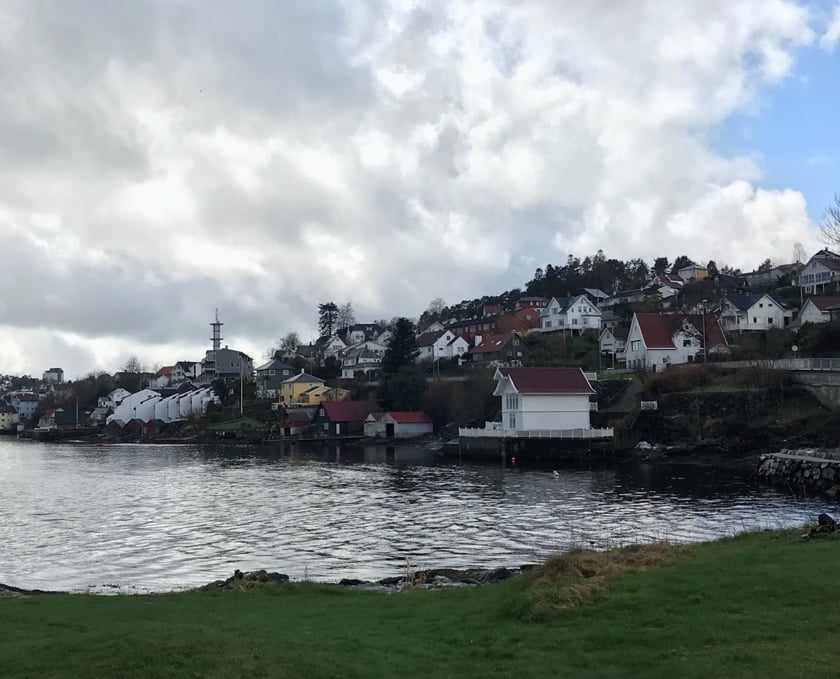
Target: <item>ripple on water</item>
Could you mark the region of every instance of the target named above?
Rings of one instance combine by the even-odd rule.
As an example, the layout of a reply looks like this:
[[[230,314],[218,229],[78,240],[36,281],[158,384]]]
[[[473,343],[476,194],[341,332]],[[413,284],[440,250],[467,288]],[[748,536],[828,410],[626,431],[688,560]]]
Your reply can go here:
[[[799,525],[824,509],[818,501],[798,500],[768,489],[753,489],[745,479],[730,474],[717,477],[688,468],[640,466],[594,471],[510,473],[496,465],[435,464],[426,450],[400,457],[408,462],[362,462],[378,456],[343,450],[340,463],[318,451],[251,449],[205,449],[183,446],[114,446],[52,445],[6,440],[0,442],[0,538],[4,547],[0,569],[0,581],[26,587],[104,591],[149,591],[195,586],[230,575],[234,569],[266,568],[288,573],[292,577],[334,581],[346,576],[371,579],[400,574],[406,566],[493,567],[533,563],[563,549],[580,546],[605,547],[664,539],[680,542],[703,540],[754,528]]]

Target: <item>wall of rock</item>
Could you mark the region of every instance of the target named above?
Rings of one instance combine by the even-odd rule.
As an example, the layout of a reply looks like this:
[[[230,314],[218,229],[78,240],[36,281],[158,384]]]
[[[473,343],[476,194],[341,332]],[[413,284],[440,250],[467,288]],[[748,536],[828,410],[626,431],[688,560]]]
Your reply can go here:
[[[782,452],[760,456],[756,475],[759,481],[775,486],[788,489],[792,494],[809,496],[822,495],[834,498],[840,497],[840,458],[831,453],[816,453],[808,455]]]

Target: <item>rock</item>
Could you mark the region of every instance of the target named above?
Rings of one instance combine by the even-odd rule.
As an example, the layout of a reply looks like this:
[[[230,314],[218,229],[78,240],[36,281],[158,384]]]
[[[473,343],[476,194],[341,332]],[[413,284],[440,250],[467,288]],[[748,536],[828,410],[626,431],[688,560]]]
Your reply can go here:
[[[398,576],[390,577],[383,578],[378,581],[378,584],[388,586],[394,586],[398,585],[402,582],[403,578]]]
[[[831,516],[826,513],[821,513],[818,517],[818,525],[829,531],[836,531],[838,527],[837,523]]]
[[[366,581],[350,578],[345,578],[340,580],[338,584],[341,586],[358,586],[362,585],[371,584]]]
[[[506,568],[500,567],[486,573],[479,577],[479,581],[483,584],[488,584],[500,582],[513,576],[515,574]]]

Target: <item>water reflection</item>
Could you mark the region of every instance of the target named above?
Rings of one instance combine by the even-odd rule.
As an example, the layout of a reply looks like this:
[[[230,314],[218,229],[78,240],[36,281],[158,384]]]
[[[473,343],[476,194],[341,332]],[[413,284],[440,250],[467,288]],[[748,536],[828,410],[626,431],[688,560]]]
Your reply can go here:
[[[531,563],[570,546],[589,545],[600,547],[666,538],[677,541],[705,539],[749,528],[801,524],[824,509],[822,504],[755,487],[744,473],[683,466],[642,464],[593,471],[509,470],[497,464],[460,464],[438,460],[431,451],[412,447],[319,447],[307,449],[287,444],[262,447],[219,446],[207,447],[128,445],[115,446],[61,445],[1,440],[0,449],[0,541],[0,581],[19,586],[78,590],[112,584],[156,590],[199,585],[241,569],[267,568],[288,573],[291,577],[335,580],[341,577],[375,578],[401,573],[407,558],[417,566],[485,567]]]

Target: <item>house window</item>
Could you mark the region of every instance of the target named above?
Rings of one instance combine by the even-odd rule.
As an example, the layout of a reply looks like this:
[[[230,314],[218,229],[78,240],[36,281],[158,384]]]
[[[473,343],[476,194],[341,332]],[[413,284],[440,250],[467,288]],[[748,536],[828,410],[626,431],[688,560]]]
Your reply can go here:
[[[631,350],[635,352],[639,350],[640,348],[640,340],[634,340],[632,341],[631,342]]]
[[[753,323],[756,324],[758,323],[757,318],[758,317],[753,317]]]
[[[519,409],[520,405],[520,399],[519,394],[506,394],[506,410],[514,410]]]
[[[683,347],[690,347],[691,345],[691,340],[689,339],[684,339],[683,342]]]
[[[544,325],[544,327],[549,328],[553,325],[552,324],[551,320],[545,320]]]
[[[512,412],[509,415],[509,428],[514,429],[516,428],[516,414]]]
[[[275,371],[276,372],[274,369],[270,369],[269,372],[270,375],[275,375]]]
[[[520,342],[521,341],[517,338],[513,338],[512,342],[513,346],[519,346]]]
[[[768,317],[768,323],[769,325],[773,325],[774,321],[775,320],[771,317]]]

